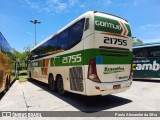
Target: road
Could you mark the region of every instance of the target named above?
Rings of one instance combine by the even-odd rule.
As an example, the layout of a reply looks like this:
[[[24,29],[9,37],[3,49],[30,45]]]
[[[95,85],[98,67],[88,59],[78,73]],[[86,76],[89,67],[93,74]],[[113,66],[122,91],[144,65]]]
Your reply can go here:
[[[87,97],[85,96],[68,93],[67,96],[61,96],[57,93],[53,93],[48,90],[47,85],[36,81],[25,79],[27,80],[23,82],[15,81],[15,82],[10,89],[2,99],[1,98],[0,105],[0,111],[82,111],[88,113],[92,113],[102,111],[160,111],[160,93],[159,95],[160,87],[160,82],[151,82],[133,81],[132,87],[127,91],[125,92],[112,95],[104,96]]]

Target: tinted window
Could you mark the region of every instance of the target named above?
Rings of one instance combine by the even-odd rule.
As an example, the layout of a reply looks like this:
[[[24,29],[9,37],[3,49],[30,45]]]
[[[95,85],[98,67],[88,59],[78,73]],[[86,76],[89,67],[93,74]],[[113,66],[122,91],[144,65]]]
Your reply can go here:
[[[68,48],[68,29],[64,31],[58,35],[58,37],[57,44],[58,42],[57,46],[58,48],[56,49],[61,50],[62,49],[63,50],[67,50]]]
[[[42,54],[46,54],[48,51],[48,41],[42,44],[42,49],[41,47],[42,51]]]
[[[1,32],[0,34],[0,44],[2,52],[6,54],[6,53],[9,54],[13,52],[11,47],[10,46],[7,41],[2,34]]]
[[[6,41],[2,34],[0,34],[0,43],[2,52],[5,53],[7,52],[7,50],[6,47],[7,49]]]
[[[81,20],[77,22],[69,28],[69,48],[72,48],[73,47],[81,41],[83,33],[85,19],[84,18],[82,19]]]
[[[38,55],[40,54],[41,50],[40,48],[42,47],[40,46],[34,50],[33,53],[33,54]]]
[[[53,37],[55,38],[51,38],[48,42],[48,52],[56,51],[57,43],[57,37]]]
[[[15,60],[15,56],[13,55],[13,51],[9,44],[0,31],[0,51],[2,52],[8,56],[13,60]]]
[[[89,30],[89,18],[86,18],[85,27],[85,32],[88,28]]]
[[[82,38],[84,26],[85,19],[84,18],[82,19],[74,24],[70,27],[65,30],[52,38],[34,50],[32,52],[32,56],[34,56],[34,58],[38,58],[43,57],[49,54],[51,54],[55,51],[61,52],[57,50],[67,50],[71,48],[80,42]]]
[[[136,48],[138,49],[133,49],[133,57],[148,57],[148,49],[146,48]]]
[[[3,46],[3,41],[1,33],[0,36],[0,46]]]
[[[38,47],[34,50],[33,50],[31,54],[32,58],[33,59],[37,59],[45,56],[51,54],[58,49],[56,49],[57,47],[57,37],[53,37],[55,38],[52,38]]]
[[[157,47],[152,47],[149,49],[150,51],[149,57],[160,57],[160,46],[155,46]]]

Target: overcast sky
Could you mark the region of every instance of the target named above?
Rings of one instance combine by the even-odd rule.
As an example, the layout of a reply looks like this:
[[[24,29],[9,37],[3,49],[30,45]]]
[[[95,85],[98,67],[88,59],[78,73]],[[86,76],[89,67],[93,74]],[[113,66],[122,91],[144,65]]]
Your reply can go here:
[[[128,20],[131,26],[133,36],[142,40],[146,43],[147,42],[160,42],[160,0],[0,0],[0,30],[12,47],[21,52],[24,50],[24,46],[29,45],[34,45],[34,25],[30,23],[30,20],[38,19],[42,23],[37,25],[37,44],[43,40],[56,32],[77,17],[85,12],[89,11],[96,10],[107,12],[117,15],[124,18]]]

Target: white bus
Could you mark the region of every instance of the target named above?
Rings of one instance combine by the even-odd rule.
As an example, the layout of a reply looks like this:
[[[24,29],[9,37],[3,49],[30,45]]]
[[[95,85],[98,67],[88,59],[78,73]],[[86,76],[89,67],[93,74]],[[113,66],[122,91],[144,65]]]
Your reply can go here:
[[[102,12],[94,11],[89,11],[80,16],[67,25],[56,33],[40,43],[34,47],[31,51],[29,69],[29,77],[40,81],[48,84],[50,89],[53,91],[58,91],[58,93],[62,95],[66,93],[66,91],[78,94],[87,95],[85,96],[104,95],[113,94],[127,90],[132,84],[132,70],[131,66],[132,58],[132,40],[131,31],[129,23],[125,20],[117,16]]]

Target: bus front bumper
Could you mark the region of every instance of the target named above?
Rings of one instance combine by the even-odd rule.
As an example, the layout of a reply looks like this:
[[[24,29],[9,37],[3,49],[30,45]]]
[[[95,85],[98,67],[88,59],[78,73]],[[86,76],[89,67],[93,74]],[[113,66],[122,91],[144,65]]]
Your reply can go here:
[[[89,96],[99,95],[103,96],[107,95],[121,92],[125,91],[131,87],[132,83],[132,79],[128,80],[121,81],[117,82],[100,83],[94,82],[90,80],[86,79],[88,80],[85,81],[89,83],[86,83],[86,95]],[[114,89],[114,86],[118,86],[116,87]]]

